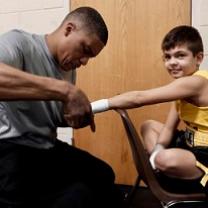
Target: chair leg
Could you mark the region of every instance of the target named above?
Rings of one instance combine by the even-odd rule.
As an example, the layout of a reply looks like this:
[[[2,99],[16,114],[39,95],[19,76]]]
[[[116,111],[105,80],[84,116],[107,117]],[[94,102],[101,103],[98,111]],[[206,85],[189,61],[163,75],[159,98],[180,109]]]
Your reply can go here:
[[[134,184],[128,195],[126,196],[125,201],[126,207],[129,207],[136,190],[138,187],[141,180],[141,177],[138,175]]]

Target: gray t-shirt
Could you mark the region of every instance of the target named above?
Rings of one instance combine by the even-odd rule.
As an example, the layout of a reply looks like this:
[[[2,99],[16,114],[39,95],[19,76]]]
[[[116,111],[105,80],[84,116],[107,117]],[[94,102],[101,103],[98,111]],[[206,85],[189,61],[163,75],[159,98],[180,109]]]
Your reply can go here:
[[[19,101],[12,101],[0,102],[0,139],[9,139],[13,142],[40,148],[47,148],[52,147],[56,138],[56,133],[57,127],[62,127],[67,126],[62,114],[62,103],[57,101],[26,101],[23,100]],[[20,30],[13,30],[0,36],[0,62],[4,63],[29,73],[42,76],[68,80],[73,83],[75,79],[75,70],[66,73],[60,70],[56,61],[52,56],[47,46],[44,35],[31,34]],[[14,138],[21,136],[21,139]]]

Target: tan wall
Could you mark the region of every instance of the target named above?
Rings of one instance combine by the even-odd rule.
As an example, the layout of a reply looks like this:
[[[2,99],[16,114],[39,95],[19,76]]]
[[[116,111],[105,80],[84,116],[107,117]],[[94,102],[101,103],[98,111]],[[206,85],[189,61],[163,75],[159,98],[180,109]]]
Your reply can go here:
[[[0,0],[0,20],[1,18],[0,25],[0,33],[4,32],[10,29],[17,28],[21,28],[27,30],[31,32],[40,33],[50,32],[58,25],[65,15],[69,10],[69,0]]]

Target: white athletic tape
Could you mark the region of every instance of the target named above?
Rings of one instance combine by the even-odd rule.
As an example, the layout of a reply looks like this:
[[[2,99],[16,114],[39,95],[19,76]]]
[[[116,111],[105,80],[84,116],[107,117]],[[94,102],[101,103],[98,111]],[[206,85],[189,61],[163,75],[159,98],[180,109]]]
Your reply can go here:
[[[103,112],[109,110],[109,106],[108,99],[100,99],[102,100],[98,100],[91,103],[92,111],[94,114],[97,113]]]
[[[160,144],[157,144],[154,149],[149,159],[151,165],[154,170],[156,169],[155,160],[155,158],[160,151],[164,149],[164,146]]]

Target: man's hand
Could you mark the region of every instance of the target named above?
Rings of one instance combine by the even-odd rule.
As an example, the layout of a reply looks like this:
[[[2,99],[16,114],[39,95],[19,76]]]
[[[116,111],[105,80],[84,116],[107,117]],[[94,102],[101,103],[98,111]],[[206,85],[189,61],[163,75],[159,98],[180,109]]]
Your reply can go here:
[[[70,91],[64,103],[64,116],[69,126],[76,129],[84,127],[90,125],[92,131],[94,132],[95,130],[94,115],[93,115],[90,103],[86,95],[79,89],[74,86]]]

